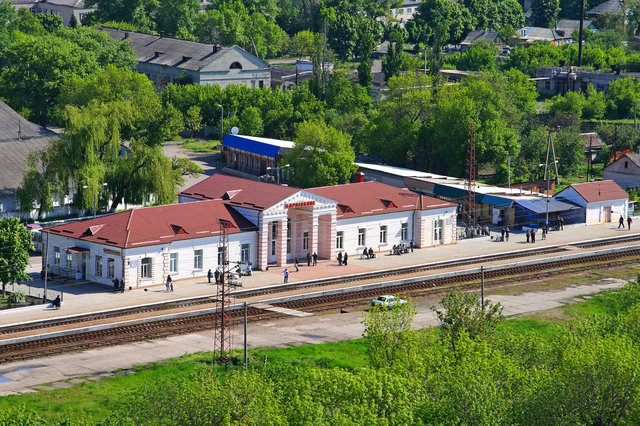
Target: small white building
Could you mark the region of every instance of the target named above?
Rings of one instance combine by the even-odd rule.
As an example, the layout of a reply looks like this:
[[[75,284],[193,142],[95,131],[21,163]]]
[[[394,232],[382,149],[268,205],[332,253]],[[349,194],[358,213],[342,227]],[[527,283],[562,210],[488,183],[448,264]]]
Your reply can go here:
[[[628,194],[617,184],[611,180],[574,184],[556,194],[553,198],[561,201],[565,200],[578,205],[585,209],[585,221],[586,225],[604,223],[615,221],[621,216],[626,217],[630,213],[628,210]]]
[[[389,252],[394,245],[414,243],[415,247],[426,247],[455,243],[455,204],[375,182],[365,182],[328,187],[301,189],[216,174],[180,193],[180,204],[136,209],[92,219],[68,223],[43,230],[48,251],[46,258],[52,273],[109,284],[116,277],[123,277],[127,285],[135,287],[163,282],[169,274],[175,279],[205,276],[208,270],[217,268],[224,257],[220,250],[221,221],[228,223],[229,249],[227,259],[232,265],[239,261],[264,271],[271,263],[282,267],[288,262],[316,253],[320,259],[335,259],[337,252],[361,254],[365,248],[371,248],[376,252]]]

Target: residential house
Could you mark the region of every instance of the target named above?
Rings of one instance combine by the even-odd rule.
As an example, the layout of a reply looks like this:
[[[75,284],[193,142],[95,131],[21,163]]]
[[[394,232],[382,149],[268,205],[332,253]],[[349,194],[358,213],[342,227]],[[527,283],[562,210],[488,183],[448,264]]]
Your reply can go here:
[[[606,13],[620,14],[624,13],[624,0],[607,0],[590,9],[586,12],[586,16],[590,19],[594,19]]]
[[[554,29],[537,27],[523,27],[517,33],[522,44],[533,44],[539,41],[543,41],[558,46],[573,42],[570,33],[568,36],[562,35]]]
[[[605,145],[603,140],[599,136],[596,132],[591,132],[589,133],[581,133],[581,138],[583,142],[584,146],[584,150],[585,156],[588,162],[596,161],[600,159],[599,155],[602,149]]]
[[[390,9],[389,14],[392,18],[402,26],[408,21],[413,19],[414,15],[418,12],[418,7],[423,0],[403,0],[402,4],[399,7]]]
[[[573,34],[575,31],[579,31],[580,20],[563,19],[556,22],[554,28],[557,33],[563,36],[573,38]],[[594,23],[590,20],[586,19],[583,23],[583,29],[592,31],[597,32],[598,30]]]
[[[97,6],[87,7],[86,8],[84,0],[35,0],[30,1],[22,0],[13,0],[13,5],[17,8],[29,8],[32,13],[42,13],[56,15],[62,18],[64,26],[69,26],[72,21],[72,16],[75,17],[77,24],[81,25],[82,21],[84,18],[85,14],[97,10]]]
[[[475,42],[483,40],[493,43],[497,45],[500,50],[506,45],[505,40],[500,36],[498,32],[494,31],[482,30],[475,30],[470,32],[460,44],[460,50],[463,52],[469,49],[470,46]]]
[[[636,189],[640,189],[640,153],[626,153],[608,165],[603,170],[603,179],[612,180],[621,187],[625,189],[635,188]]]
[[[238,46],[227,47],[156,35],[147,34],[139,32],[122,30],[100,25],[95,29],[107,32],[111,37],[117,40],[129,40],[138,60],[137,71],[146,74],[155,84],[157,89],[161,89],[168,84],[184,78],[188,79],[195,84],[227,86],[233,84],[251,87],[270,87],[271,76],[269,64]]]
[[[587,225],[612,222],[617,220],[619,216],[627,217],[628,212],[628,195],[617,183],[612,180],[573,184],[556,194],[553,199],[578,205],[584,208],[584,221]]]

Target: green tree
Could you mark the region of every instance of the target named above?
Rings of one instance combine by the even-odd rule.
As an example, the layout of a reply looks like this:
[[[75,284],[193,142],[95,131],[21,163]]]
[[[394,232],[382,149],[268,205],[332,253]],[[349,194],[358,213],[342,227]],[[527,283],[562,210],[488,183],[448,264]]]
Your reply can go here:
[[[418,7],[418,11],[412,20],[406,23],[405,27],[409,33],[408,41],[412,43],[417,43],[421,42],[432,46],[436,40],[441,40],[441,46],[449,43],[458,44],[463,38],[463,34],[468,33],[472,29],[472,25],[468,10],[462,5],[456,2],[452,2],[445,0],[424,0]]]
[[[3,298],[5,296],[6,285],[10,283],[30,280],[29,276],[26,272],[26,268],[29,264],[29,251],[34,250],[32,242],[32,238],[31,234],[18,218],[13,218],[5,217],[0,220],[0,280],[2,283]]]
[[[551,114],[562,113],[567,113],[576,115],[578,117],[582,117],[582,111],[586,102],[584,95],[579,92],[573,92],[569,91],[564,95],[557,95],[550,99],[546,102],[547,112]]]
[[[264,124],[261,116],[261,112],[258,108],[254,107],[248,107],[243,110],[240,116],[239,128],[240,128],[242,134],[252,136],[263,136],[264,130]]]
[[[548,142],[548,131],[543,127],[536,127],[525,134],[521,140],[520,151],[514,163],[514,176],[524,179],[526,181],[534,181],[542,178],[543,170],[539,165],[545,162],[546,150]]]
[[[489,42],[477,42],[472,44],[470,48],[461,55],[458,69],[462,70],[485,71],[491,71],[497,68],[496,56],[498,52],[496,44]]]
[[[61,16],[51,14],[39,13],[34,15],[40,22],[43,27],[47,32],[52,33],[62,28],[63,26],[63,20]]]
[[[316,51],[317,47],[320,42],[320,35],[308,30],[304,30],[295,34],[291,41],[291,46],[292,51],[296,53],[301,57],[310,57]]]
[[[155,23],[155,28],[159,31],[164,31],[169,34],[184,38],[191,38],[194,31],[194,27],[196,23],[196,19],[200,13],[202,8],[200,0],[163,0],[158,2],[158,7],[153,16]]]
[[[533,23],[535,26],[544,27],[550,27],[557,19],[560,9],[559,0],[540,0],[532,2],[531,7]]]
[[[52,163],[56,163],[59,159],[51,156],[51,151],[47,150],[35,151],[30,154],[28,162],[28,168],[25,172],[22,183],[17,193],[17,198],[20,204],[20,211],[26,214],[30,214],[33,209],[34,203],[38,209],[37,219],[41,219],[43,214],[53,211],[53,197],[58,195],[59,183],[57,177],[53,171]]]
[[[579,168],[584,162],[584,144],[577,129],[571,128],[561,130],[554,135],[554,143],[556,155],[558,159],[558,172],[563,176],[573,176],[577,175]]]
[[[606,96],[604,92],[598,92],[592,84],[588,85],[586,101],[583,108],[582,115],[583,119],[594,119],[599,120],[603,118],[606,111]]]
[[[382,70],[384,74],[385,81],[388,81],[392,77],[397,75],[401,71],[406,55],[403,50],[404,39],[402,33],[399,31],[393,31],[390,36],[387,54],[385,56],[382,61]]]
[[[375,368],[392,367],[398,363],[406,362],[408,357],[415,349],[415,340],[412,329],[413,318],[417,312],[410,298],[405,304],[397,304],[390,308],[380,305],[373,306],[368,313],[363,313],[362,323],[364,327],[363,336],[365,340],[370,365]]]
[[[441,302],[443,310],[439,310],[434,306],[432,309],[436,314],[441,326],[442,340],[448,342],[451,349],[455,351],[457,343],[463,334],[467,334],[471,339],[480,338],[485,338],[493,333],[496,327],[504,318],[502,314],[503,306],[498,303],[495,304],[488,300],[484,301],[484,306],[482,306],[481,301],[477,294],[471,293],[463,293],[459,290],[455,290],[443,296]]]
[[[353,163],[355,156],[353,149],[350,144],[350,136],[319,121],[312,122],[306,121],[296,125],[295,145],[290,153],[283,158],[282,162],[290,164],[291,170],[291,184],[303,188],[343,184],[349,182],[357,167]]]
[[[157,12],[159,5],[159,0],[87,0],[84,5],[88,8],[97,5],[97,10],[93,12],[95,21],[100,22],[114,21],[119,22],[125,22],[133,24],[141,31],[148,31],[154,29],[153,15]]]
[[[195,105],[190,107],[184,117],[185,126],[185,130],[188,131],[192,138],[196,138],[202,128],[202,117],[200,113],[200,107]]]

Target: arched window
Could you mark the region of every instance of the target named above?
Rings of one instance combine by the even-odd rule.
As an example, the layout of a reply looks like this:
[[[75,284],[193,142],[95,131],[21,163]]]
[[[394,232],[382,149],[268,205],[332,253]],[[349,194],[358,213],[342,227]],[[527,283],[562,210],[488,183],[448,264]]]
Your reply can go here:
[[[238,62],[236,62],[238,61],[234,62],[230,65],[230,69],[242,69],[242,65]]]

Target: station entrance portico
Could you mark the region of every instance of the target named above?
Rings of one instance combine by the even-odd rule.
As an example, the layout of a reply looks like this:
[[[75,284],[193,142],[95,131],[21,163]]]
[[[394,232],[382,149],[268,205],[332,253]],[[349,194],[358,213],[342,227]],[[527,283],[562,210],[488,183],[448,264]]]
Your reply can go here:
[[[335,241],[337,218],[336,208],[337,202],[305,191],[301,191],[262,212],[259,225],[258,268],[264,270],[270,264],[282,266],[288,262],[297,259],[301,262],[306,261],[307,254],[317,253],[318,257],[322,259],[332,259],[335,255]]]

